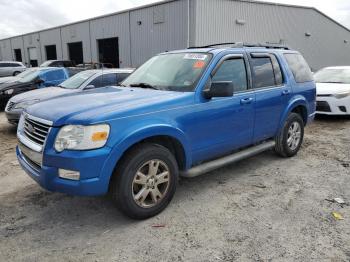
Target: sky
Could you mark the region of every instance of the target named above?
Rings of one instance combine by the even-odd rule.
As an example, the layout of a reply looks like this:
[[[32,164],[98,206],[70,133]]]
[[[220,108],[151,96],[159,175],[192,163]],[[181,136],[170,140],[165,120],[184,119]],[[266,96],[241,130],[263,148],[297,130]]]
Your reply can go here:
[[[154,2],[158,2],[158,0],[99,0],[97,1],[87,0],[0,0],[0,12],[1,16],[0,23],[0,39],[34,31],[40,30],[56,26],[114,12]],[[350,28],[350,0],[264,0],[271,2],[277,2],[289,4],[300,5],[313,6],[347,27]]]

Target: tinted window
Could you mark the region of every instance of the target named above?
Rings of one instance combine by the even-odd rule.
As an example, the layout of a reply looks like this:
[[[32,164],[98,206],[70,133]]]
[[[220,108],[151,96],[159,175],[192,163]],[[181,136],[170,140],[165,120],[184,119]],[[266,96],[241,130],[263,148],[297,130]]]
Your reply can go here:
[[[0,63],[0,67],[19,67],[20,65],[16,63]]]
[[[275,86],[275,79],[272,62],[270,58],[268,57],[260,57],[258,58],[252,58],[251,60],[252,72],[254,81],[254,88],[259,88],[266,87]]]
[[[117,83],[120,83],[127,78],[130,74],[131,73],[118,73],[117,76]]]
[[[56,62],[52,62],[50,65],[50,66],[55,67],[63,67],[63,65],[62,61],[54,61]]]
[[[247,90],[247,75],[246,70],[245,63],[243,59],[228,59],[223,62],[220,67],[215,74],[212,79],[212,82],[227,81],[232,81],[232,82],[234,86],[234,91],[237,92]]]
[[[115,73],[111,74],[108,74],[102,75],[93,80],[90,84],[90,85],[94,85],[96,87],[102,87],[112,85],[116,85],[117,81],[117,78]]]
[[[291,70],[294,76],[295,81],[298,83],[313,81],[313,76],[311,71],[307,63],[301,54],[286,54],[284,55]]]

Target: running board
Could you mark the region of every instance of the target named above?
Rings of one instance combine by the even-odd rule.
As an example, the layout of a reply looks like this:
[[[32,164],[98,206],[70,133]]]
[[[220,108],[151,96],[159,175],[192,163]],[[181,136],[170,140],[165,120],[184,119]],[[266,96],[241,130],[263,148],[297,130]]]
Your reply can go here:
[[[239,161],[253,156],[273,148],[275,145],[275,141],[268,141],[263,143],[243,150],[227,156],[208,162],[201,164],[181,173],[181,176],[184,177],[190,178],[198,176],[209,172],[219,168]]]

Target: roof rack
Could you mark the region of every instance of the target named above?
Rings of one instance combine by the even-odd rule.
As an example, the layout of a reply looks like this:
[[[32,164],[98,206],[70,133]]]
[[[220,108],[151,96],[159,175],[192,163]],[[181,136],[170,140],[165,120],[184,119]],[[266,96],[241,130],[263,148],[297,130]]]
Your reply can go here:
[[[261,43],[252,43],[234,42],[225,42],[223,43],[219,43],[207,45],[206,46],[190,47],[187,49],[203,48],[207,48],[224,45],[232,45],[229,47],[234,48],[242,48],[246,47],[251,48],[257,47],[271,49],[281,49],[288,50],[290,49],[288,46],[279,44]]]

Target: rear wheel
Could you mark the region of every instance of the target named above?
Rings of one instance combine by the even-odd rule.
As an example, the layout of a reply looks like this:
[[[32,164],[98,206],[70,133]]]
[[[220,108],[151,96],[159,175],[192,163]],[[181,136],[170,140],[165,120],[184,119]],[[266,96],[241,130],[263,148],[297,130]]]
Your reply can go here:
[[[123,159],[116,171],[115,178],[112,183],[112,197],[123,213],[132,218],[139,219],[145,219],[156,215],[166,208],[175,193],[178,176],[178,168],[176,160],[170,151],[166,148],[162,146],[154,144],[144,144],[132,149]]]
[[[276,138],[276,142],[275,151],[280,155],[284,157],[291,157],[297,154],[302,144],[304,135],[304,123],[300,115],[295,113],[291,113],[288,117],[284,124],[284,126],[280,133]]]

